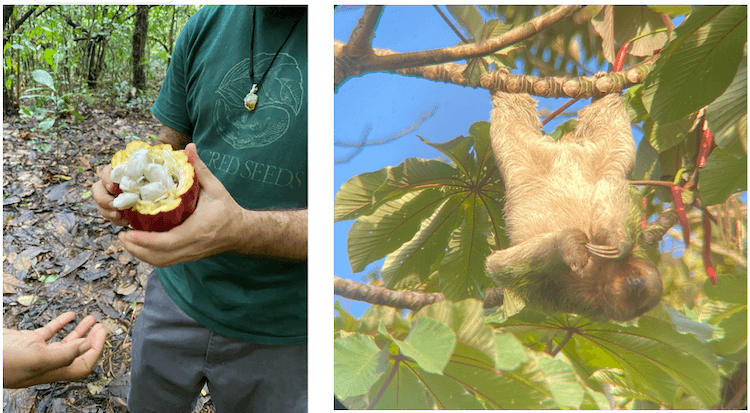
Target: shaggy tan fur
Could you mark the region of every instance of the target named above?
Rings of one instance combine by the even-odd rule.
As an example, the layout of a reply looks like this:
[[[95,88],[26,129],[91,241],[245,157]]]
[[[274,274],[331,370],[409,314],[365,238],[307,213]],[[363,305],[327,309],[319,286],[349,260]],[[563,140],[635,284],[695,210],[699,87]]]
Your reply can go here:
[[[580,112],[576,130],[557,141],[543,134],[533,98],[526,95],[495,91],[492,96],[493,104],[491,134],[493,151],[506,188],[505,209],[506,231],[511,241],[511,247],[488,256],[487,268],[500,284],[516,292],[530,304],[537,304],[543,308],[583,314],[595,318],[625,320],[635,317],[652,308],[659,302],[662,288],[658,273],[648,261],[630,256],[633,241],[626,227],[629,212],[628,177],[635,163],[635,148],[628,118],[618,95],[609,95],[596,101]],[[611,251],[609,258],[591,251]]]

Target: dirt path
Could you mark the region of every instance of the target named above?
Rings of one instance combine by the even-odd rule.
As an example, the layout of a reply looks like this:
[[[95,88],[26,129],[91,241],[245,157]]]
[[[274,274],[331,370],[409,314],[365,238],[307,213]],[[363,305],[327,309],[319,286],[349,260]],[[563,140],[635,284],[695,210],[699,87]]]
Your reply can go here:
[[[5,329],[36,329],[66,311],[75,311],[78,315],[61,337],[86,315],[92,315],[109,329],[104,353],[93,373],[84,380],[34,386],[28,389],[5,390],[3,398],[4,413],[47,412],[127,412],[125,405],[129,386],[131,331],[143,301],[146,279],[152,268],[131,256],[118,242],[117,233],[122,230],[101,218],[91,197],[91,188],[101,167],[109,162],[113,154],[135,138],[150,142],[159,124],[144,111],[126,111],[103,106],[78,108],[85,120],[57,120],[53,128],[43,131],[38,121],[13,117],[3,118],[3,319]],[[195,411],[213,412],[208,396],[202,396]]]

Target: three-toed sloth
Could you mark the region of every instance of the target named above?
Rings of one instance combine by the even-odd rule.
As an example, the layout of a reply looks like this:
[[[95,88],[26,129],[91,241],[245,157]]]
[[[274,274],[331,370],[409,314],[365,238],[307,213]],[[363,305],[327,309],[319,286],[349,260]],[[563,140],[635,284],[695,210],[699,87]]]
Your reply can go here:
[[[543,134],[534,100],[527,95],[494,91],[491,130],[492,149],[506,188],[505,209],[506,231],[511,243],[509,248],[492,253],[487,260],[487,270],[496,282],[524,300],[526,304],[548,312],[557,311],[581,314],[593,319],[625,321],[639,316],[653,308],[661,299],[662,285],[658,270],[648,261],[633,255],[637,220],[631,219],[629,187],[627,179],[635,164],[635,147],[628,118],[618,94],[611,94],[597,100],[581,111],[575,131],[567,134],[557,141]]]

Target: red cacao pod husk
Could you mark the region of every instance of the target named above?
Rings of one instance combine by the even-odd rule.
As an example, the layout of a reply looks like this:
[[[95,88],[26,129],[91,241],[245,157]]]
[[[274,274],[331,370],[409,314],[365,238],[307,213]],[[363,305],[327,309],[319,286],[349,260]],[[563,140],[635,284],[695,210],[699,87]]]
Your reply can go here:
[[[137,151],[146,148],[151,157],[162,159],[164,151],[168,151],[179,167],[182,173],[182,179],[168,195],[165,199],[156,202],[141,200],[131,207],[120,211],[132,227],[137,230],[163,232],[178,226],[194,212],[198,201],[200,186],[194,168],[188,161],[187,155],[181,151],[173,151],[171,146],[167,144],[150,145],[141,141],[131,141],[125,148],[114,155],[111,162],[113,168],[128,163],[132,155]],[[114,183],[114,195],[117,196],[123,192],[118,183]]]

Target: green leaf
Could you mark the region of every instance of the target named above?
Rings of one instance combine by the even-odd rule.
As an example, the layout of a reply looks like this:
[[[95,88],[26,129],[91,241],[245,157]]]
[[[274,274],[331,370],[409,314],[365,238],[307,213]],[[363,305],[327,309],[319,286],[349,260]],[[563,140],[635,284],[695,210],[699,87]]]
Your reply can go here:
[[[546,356],[542,356],[538,358],[540,369],[544,374],[544,381],[546,382],[555,401],[561,408],[571,408],[576,409],[580,407],[585,393],[584,389],[578,381],[572,366],[564,361],[552,359]]]
[[[492,280],[487,276],[485,266],[486,258],[492,251],[490,241],[492,234],[492,227],[486,211],[481,205],[481,201],[477,195],[471,195],[465,203],[466,207],[462,222],[453,232],[449,241],[445,257],[441,260],[438,273],[441,290],[447,299],[457,301],[470,297],[481,299],[486,288],[494,284]]]
[[[456,334],[447,326],[442,322],[429,318],[423,317],[414,321],[412,328],[407,337],[402,341],[395,341],[402,354],[412,359],[425,371],[438,374],[442,372],[448,362],[456,344]]]
[[[381,351],[372,338],[359,334],[354,334],[334,341],[334,388],[336,396],[342,399],[365,394],[378,379],[382,373],[376,370]]]
[[[518,368],[523,362],[526,356],[523,345],[511,334],[498,333],[494,335],[495,345],[497,352],[495,360],[495,364],[498,369],[512,371]]]
[[[348,250],[349,261],[353,272],[362,272],[367,265],[394,251],[413,237],[420,227],[423,220],[431,215],[438,206],[444,202],[445,196],[439,189],[428,189],[420,192],[407,194],[396,200],[386,203],[375,211],[372,215],[360,217],[352,226],[348,235]]]
[[[483,354],[483,359],[488,360],[491,364],[497,354],[492,330],[484,322],[483,308],[480,300],[468,299],[460,302],[443,301],[424,307],[412,316],[415,321],[425,317],[440,321],[452,329],[456,334],[456,339],[460,342],[475,349]]]
[[[353,177],[346,181],[339,189],[336,196],[334,207],[334,221],[336,222],[355,219],[361,215],[370,215],[374,209],[372,194],[384,183],[393,167],[388,167],[374,172],[361,174]]]
[[[42,131],[46,131],[50,129],[54,126],[55,121],[55,117],[48,117],[43,120],[43,121],[39,123],[38,128],[42,130]],[[49,150],[45,151],[46,152]]]
[[[476,6],[468,5],[457,5],[455,6],[446,6],[451,15],[455,18],[458,24],[466,30],[472,37],[476,38],[484,25],[484,22],[481,14]]]
[[[42,84],[55,91],[54,82],[50,74],[44,70],[40,69],[32,71],[32,76],[35,81]]]
[[[336,300],[334,304],[334,310],[339,313],[339,316],[334,318],[334,333],[342,330],[350,332],[356,332],[359,324],[354,316],[353,316],[344,309],[339,300]]]
[[[368,308],[359,320],[360,323],[359,332],[369,334],[374,334],[377,330],[380,324],[387,328],[392,334],[400,336],[407,334],[410,329],[410,325],[401,315],[401,310],[390,307],[377,305],[373,305]]]
[[[578,123],[578,119],[570,119],[557,126],[553,132],[548,135],[557,141],[565,135],[565,134],[574,132],[576,127]]]
[[[373,408],[380,410],[396,409],[401,410],[425,410],[429,408],[424,386],[415,373],[418,370],[404,362],[395,363],[391,362],[388,367],[388,371],[382,375],[369,392],[369,400],[374,400],[385,385],[388,378],[392,379]],[[398,370],[391,375],[393,369]]]
[[[350,179],[342,185],[337,194],[334,206],[334,217],[336,222],[357,218],[362,215],[371,215],[381,204],[400,197],[409,192],[444,185],[446,181],[457,176],[457,172],[455,168],[441,161],[409,158],[397,167],[387,167],[377,171],[358,175]]]
[[[49,48],[44,50],[44,58],[51,68],[52,68],[53,72],[56,70],[55,66],[55,62],[54,55],[56,54],[57,50]]]
[[[468,81],[470,86],[475,87],[479,86],[479,80],[482,75],[488,72],[488,66],[484,59],[480,58],[474,58],[467,61],[466,69],[464,70],[463,75]]]
[[[742,351],[747,348],[747,305],[737,307],[732,307],[724,314],[722,314],[718,317],[720,320],[716,326],[724,330],[724,337],[714,343],[714,347],[719,355],[725,356]]]
[[[659,401],[672,400],[683,391],[696,396],[707,405],[713,405],[719,398],[719,378],[717,368],[717,358],[711,347],[690,335],[677,332],[671,322],[656,319],[646,315],[637,319],[638,326],[614,323],[591,323],[580,317],[556,319],[542,313],[523,309],[518,315],[511,317],[498,327],[500,331],[511,332],[526,345],[543,347],[546,342],[559,343],[572,324],[576,326],[572,338],[562,351],[582,377],[592,376],[594,381],[588,381],[591,387],[601,381],[618,387],[617,394],[628,393],[643,399],[651,399]],[[606,370],[616,375],[600,373]]]
[[[662,176],[658,153],[650,144],[648,139],[641,139],[637,149],[636,156],[637,161],[631,175],[632,179],[652,179],[657,180]]]
[[[716,365],[717,359],[711,348],[690,335],[681,334],[675,331],[670,323],[643,316],[638,319],[639,327],[627,327],[611,323],[585,329],[582,334],[574,336],[576,343],[587,341],[605,351],[620,364],[625,376],[627,387],[636,391],[654,395],[659,400],[671,400],[675,398],[678,385],[684,388],[687,392],[696,396],[707,405],[714,405],[719,399],[719,378]],[[585,363],[592,360],[581,360]]]
[[[53,282],[59,278],[57,275],[44,275],[39,277],[39,281],[45,283]]]
[[[671,316],[671,320],[675,327],[675,330],[682,333],[690,333],[700,341],[705,343],[714,337],[716,332],[713,326],[693,320],[684,314],[677,311],[669,307],[666,307],[667,313]]]
[[[666,14],[673,18],[673,17],[690,14],[692,9],[691,5],[649,5],[648,8],[657,13],[662,14]]]
[[[657,150],[658,154],[664,152],[684,142],[688,136],[689,130],[693,122],[691,119],[686,117],[670,123],[658,123],[653,124],[653,128],[649,136],[649,141],[652,147]]]
[[[661,52],[661,57],[656,69],[649,74],[643,94],[643,99],[652,119],[661,123],[671,123],[707,105],[723,93],[734,77],[740,62],[744,57],[744,50],[747,34],[747,6],[694,6],[691,15],[675,31],[676,38]]]
[[[424,390],[428,392],[430,397],[438,409],[443,410],[484,410],[483,406],[477,398],[477,397],[469,393],[460,383],[453,379],[443,375],[431,374],[426,372],[420,373],[419,377],[424,386]]]
[[[500,371],[493,368],[492,360],[487,360],[473,348],[465,346],[459,341],[451,361],[444,371],[444,376],[453,378],[479,396],[488,409],[510,409],[514,410],[533,409],[547,409],[557,407],[552,402],[549,394],[542,383],[531,378],[537,373],[529,366],[521,371]]]
[[[464,199],[454,197],[448,199],[440,206],[430,218],[424,220],[421,227],[412,240],[406,242],[397,250],[386,258],[382,270],[383,279],[387,288],[393,288],[408,276],[417,275],[423,282],[430,274],[432,265],[443,255],[451,235],[462,217],[460,205]]]
[[[666,27],[660,15],[646,7],[639,6],[617,5],[614,10],[614,35],[616,44],[618,47],[628,41],[633,41],[627,53],[634,56],[652,56],[654,51],[662,47],[669,38],[665,30],[660,30]],[[640,36],[646,33],[652,34],[642,37]]]
[[[648,113],[643,104],[642,97],[642,89],[643,85],[637,85],[628,89],[624,93],[624,98],[623,103],[626,109],[631,124],[640,123],[648,118]]]
[[[451,160],[455,166],[465,175],[471,175],[471,171],[474,161],[473,157],[470,152],[470,149],[473,143],[472,138],[461,136],[443,143],[433,143],[418,135],[420,140],[430,146],[439,151]]]
[[[719,278],[715,286],[708,282],[704,285],[704,294],[710,299],[716,301],[720,301],[747,305],[747,276],[743,274],[725,274]]]
[[[747,190],[747,154],[738,159],[734,156],[717,147],[712,152],[705,167],[701,172],[700,179],[698,187],[701,195],[701,199],[706,206],[722,204],[731,194]]]
[[[747,61],[743,59],[732,82],[722,95],[714,101],[707,107],[706,116],[710,129],[714,135],[716,144],[726,152],[739,156],[743,153],[747,154]]]

